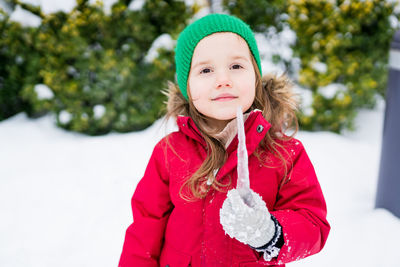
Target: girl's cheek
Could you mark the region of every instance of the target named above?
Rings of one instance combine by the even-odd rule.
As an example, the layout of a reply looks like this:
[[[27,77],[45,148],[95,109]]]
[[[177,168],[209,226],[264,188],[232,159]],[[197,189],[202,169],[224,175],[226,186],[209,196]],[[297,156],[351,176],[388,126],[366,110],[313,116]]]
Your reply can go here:
[[[199,96],[198,94],[192,91],[191,90],[191,95],[192,101],[194,101],[198,100]]]
[[[193,101],[197,100],[199,97],[199,93],[194,83],[189,83],[190,88],[189,91],[190,89],[190,94]]]

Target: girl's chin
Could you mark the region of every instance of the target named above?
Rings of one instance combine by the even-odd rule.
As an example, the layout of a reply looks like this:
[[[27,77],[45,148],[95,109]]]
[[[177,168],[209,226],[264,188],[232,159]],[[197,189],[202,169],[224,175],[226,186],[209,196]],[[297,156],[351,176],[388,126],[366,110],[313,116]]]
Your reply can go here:
[[[216,130],[220,131],[225,128],[227,124],[231,121],[231,119],[225,120],[221,120],[213,118],[209,118],[208,123],[207,123],[209,127],[214,128]]]
[[[228,122],[235,118],[236,118],[236,114],[232,114],[234,115],[226,116],[218,116],[212,117],[211,116],[212,120],[222,122]]]
[[[228,122],[236,118],[237,106],[231,106],[233,107],[226,108],[223,110],[219,109],[221,110],[210,109],[206,111],[208,112],[202,112],[202,114],[214,121],[218,122]],[[246,111],[245,109],[244,113]]]

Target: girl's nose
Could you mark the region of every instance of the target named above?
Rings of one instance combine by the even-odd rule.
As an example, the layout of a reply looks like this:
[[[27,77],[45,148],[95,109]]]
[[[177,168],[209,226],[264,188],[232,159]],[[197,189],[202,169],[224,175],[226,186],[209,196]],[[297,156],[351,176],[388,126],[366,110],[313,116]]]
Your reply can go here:
[[[219,89],[225,87],[232,87],[232,82],[229,76],[226,72],[221,72],[217,74],[216,83],[216,88]]]

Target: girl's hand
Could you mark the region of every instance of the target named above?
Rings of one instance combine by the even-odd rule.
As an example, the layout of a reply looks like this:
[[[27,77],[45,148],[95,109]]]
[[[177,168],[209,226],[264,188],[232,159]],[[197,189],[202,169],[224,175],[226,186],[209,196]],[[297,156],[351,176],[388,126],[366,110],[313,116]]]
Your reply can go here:
[[[268,210],[265,203],[259,195],[250,189],[250,193],[252,196],[252,207],[248,206],[240,195],[237,189],[228,190],[227,197],[220,211],[220,222],[224,230],[230,237],[235,238],[241,242],[249,245],[254,248],[258,248],[263,246],[271,240],[275,233],[275,225]]]

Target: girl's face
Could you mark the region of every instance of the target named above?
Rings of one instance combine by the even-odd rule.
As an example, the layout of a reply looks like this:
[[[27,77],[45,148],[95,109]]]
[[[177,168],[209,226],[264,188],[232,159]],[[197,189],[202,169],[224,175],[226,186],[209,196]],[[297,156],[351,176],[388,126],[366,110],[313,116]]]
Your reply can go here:
[[[249,48],[245,40],[238,35],[230,32],[222,32],[220,33],[215,33],[204,38],[199,42],[194,51],[188,81],[188,88],[190,92],[191,99],[198,112],[208,117],[211,126],[222,127],[232,119],[236,117],[237,106],[241,106],[243,112],[250,108],[255,98],[255,84],[256,76],[252,62]]]

